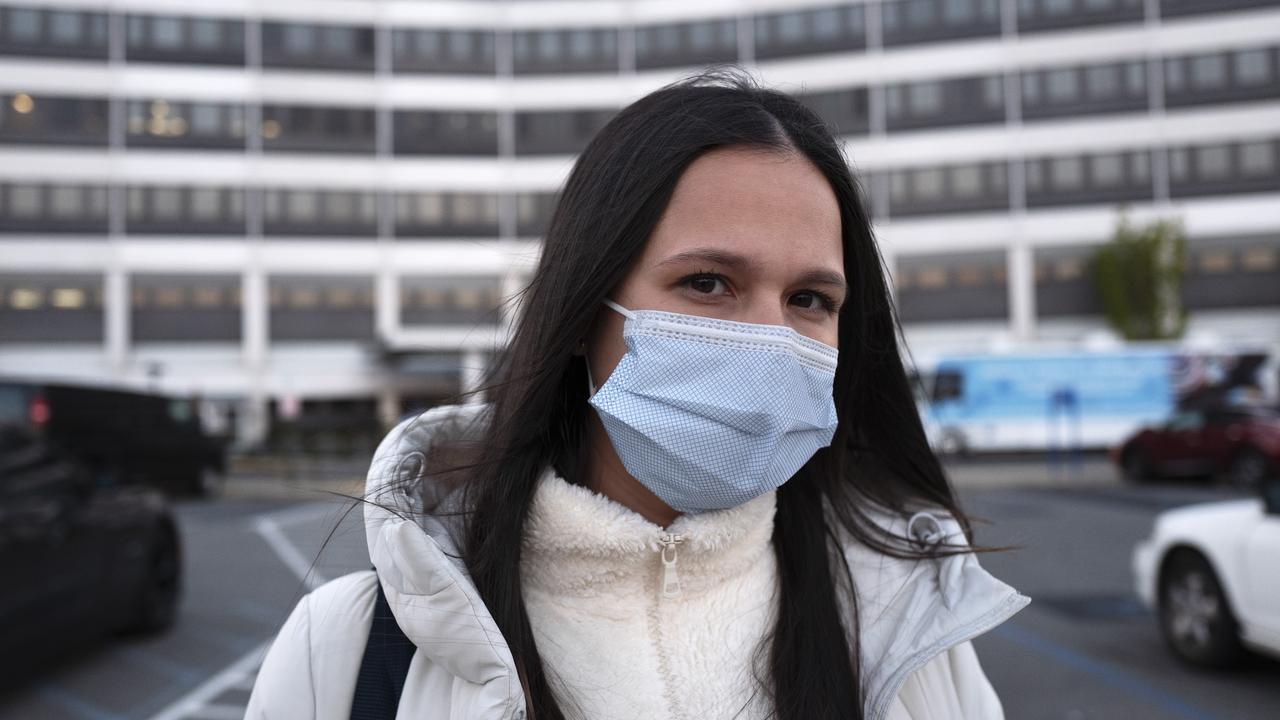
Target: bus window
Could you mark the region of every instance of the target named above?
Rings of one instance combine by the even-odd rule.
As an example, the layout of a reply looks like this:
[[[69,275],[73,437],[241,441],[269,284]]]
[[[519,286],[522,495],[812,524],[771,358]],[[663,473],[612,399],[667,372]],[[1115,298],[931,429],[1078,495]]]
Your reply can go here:
[[[960,398],[963,394],[963,376],[956,370],[939,370],[936,375],[934,385],[933,402],[937,403]]]

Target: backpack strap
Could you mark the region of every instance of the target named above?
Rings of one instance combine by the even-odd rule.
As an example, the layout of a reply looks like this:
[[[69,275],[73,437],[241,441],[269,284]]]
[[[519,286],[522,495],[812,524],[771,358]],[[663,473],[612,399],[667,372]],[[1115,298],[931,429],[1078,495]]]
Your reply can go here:
[[[390,608],[379,579],[372,621],[359,672],[350,715],[351,720],[394,720],[399,702],[412,658],[417,649],[400,628]]]

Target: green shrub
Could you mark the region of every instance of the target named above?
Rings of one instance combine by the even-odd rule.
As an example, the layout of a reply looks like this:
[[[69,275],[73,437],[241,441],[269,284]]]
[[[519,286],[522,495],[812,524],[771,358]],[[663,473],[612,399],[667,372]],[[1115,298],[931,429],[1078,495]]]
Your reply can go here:
[[[1187,315],[1181,300],[1181,286],[1186,267],[1186,239],[1180,219],[1158,220],[1136,227],[1122,214],[1111,241],[1094,252],[1091,259],[1091,270],[1108,322],[1125,340],[1161,340],[1179,338],[1185,329]]]

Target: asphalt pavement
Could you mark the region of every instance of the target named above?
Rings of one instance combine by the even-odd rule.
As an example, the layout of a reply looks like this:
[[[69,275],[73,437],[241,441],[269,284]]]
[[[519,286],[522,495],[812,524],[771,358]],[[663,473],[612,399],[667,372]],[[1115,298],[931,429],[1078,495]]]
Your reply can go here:
[[[1033,598],[1033,604],[1008,623],[976,641],[981,660],[1011,719],[1138,720],[1230,718],[1268,720],[1280,717],[1280,663],[1259,659],[1229,673],[1208,673],[1179,665],[1162,645],[1153,617],[1133,598],[1129,568],[1129,548],[1148,532],[1154,515],[1164,508],[1227,497],[1230,491],[1187,484],[1123,487],[1096,457],[1069,471],[1022,459],[958,463],[951,468],[967,507],[978,520],[976,541],[985,545],[1018,548],[984,555],[983,565]],[[170,633],[150,639],[108,639],[77,651],[16,692],[0,698],[0,718],[19,720],[214,720],[240,717],[266,645],[303,592],[328,579],[369,566],[358,508],[331,493],[357,487],[348,481],[306,484],[257,476],[229,484],[227,498],[177,505],[187,567],[180,619]]]
[[[976,541],[982,545],[1019,548],[985,555],[983,566],[1033,599],[1029,607],[975,643],[987,674],[1003,701],[1007,718],[1023,720],[1207,720],[1217,718],[1272,720],[1280,717],[1280,663],[1258,658],[1235,670],[1214,673],[1187,667],[1174,659],[1159,635],[1155,617],[1134,597],[1129,550],[1149,533],[1154,515],[1162,509],[1222,498],[1224,491],[1180,484],[1160,487],[1055,487],[970,490],[962,492],[970,513],[991,522],[977,525]]]

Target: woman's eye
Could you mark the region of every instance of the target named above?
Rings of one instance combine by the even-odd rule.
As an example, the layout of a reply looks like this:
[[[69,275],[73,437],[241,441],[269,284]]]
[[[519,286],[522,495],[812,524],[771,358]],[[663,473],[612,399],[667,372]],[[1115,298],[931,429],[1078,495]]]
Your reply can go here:
[[[798,305],[805,309],[820,309],[822,305],[821,299],[815,293],[803,292],[792,296],[792,303]]]
[[[704,275],[691,278],[688,281],[688,286],[696,292],[703,294],[719,294],[724,291],[725,285],[723,279],[715,276]]]
[[[834,303],[828,298],[820,293],[807,291],[797,293],[791,296],[791,303],[807,310],[834,312]]]

